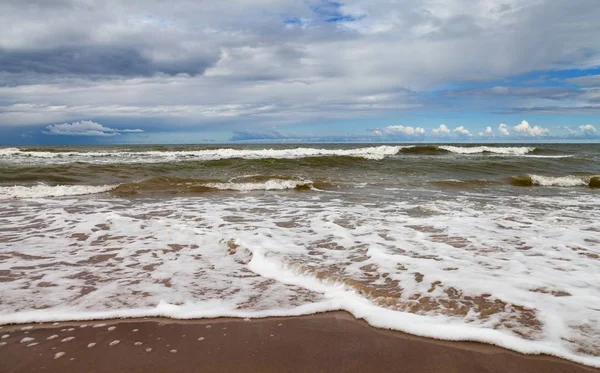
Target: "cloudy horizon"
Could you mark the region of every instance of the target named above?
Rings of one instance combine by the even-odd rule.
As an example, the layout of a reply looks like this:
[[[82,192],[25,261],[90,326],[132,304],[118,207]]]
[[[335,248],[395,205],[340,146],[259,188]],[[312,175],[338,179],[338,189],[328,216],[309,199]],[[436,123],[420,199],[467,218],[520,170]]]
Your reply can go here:
[[[600,8],[594,0],[346,0],[239,0],[227,2],[179,0],[167,5],[160,0],[108,1],[90,0],[3,0],[0,7],[0,145],[37,144],[80,144],[257,142],[596,142],[600,139]]]

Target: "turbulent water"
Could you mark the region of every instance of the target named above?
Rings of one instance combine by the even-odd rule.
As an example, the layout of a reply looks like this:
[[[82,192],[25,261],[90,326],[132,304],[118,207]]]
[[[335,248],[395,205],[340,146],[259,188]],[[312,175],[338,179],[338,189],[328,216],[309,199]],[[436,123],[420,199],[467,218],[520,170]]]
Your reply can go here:
[[[0,324],[119,317],[162,316],[185,318],[226,316],[249,317],[308,314],[330,310],[346,310],[376,326],[442,339],[482,341],[527,353],[546,353],[600,368],[600,178],[600,145],[463,145],[413,146],[355,145],[260,145],[233,147],[84,147],[0,148]]]

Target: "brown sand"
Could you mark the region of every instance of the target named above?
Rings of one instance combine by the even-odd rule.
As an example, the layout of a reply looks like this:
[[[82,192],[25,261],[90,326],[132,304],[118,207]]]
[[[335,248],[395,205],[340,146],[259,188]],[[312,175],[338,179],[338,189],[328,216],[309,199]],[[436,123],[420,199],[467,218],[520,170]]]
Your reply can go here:
[[[342,311],[305,317],[264,319],[260,320],[216,319],[192,321],[156,320],[119,320],[72,323],[5,326],[0,330],[1,343],[7,342],[0,347],[0,372],[128,372],[245,372],[511,372],[600,372],[595,369],[548,356],[527,356],[492,346],[475,343],[437,341],[374,328]]]

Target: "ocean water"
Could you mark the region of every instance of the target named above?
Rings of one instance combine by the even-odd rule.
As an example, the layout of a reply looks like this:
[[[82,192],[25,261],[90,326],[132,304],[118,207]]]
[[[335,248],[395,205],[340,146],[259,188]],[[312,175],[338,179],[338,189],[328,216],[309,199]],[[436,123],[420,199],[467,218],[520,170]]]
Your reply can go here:
[[[182,146],[0,148],[0,324],[149,316],[192,318],[225,316],[248,317],[299,315],[343,309],[373,325],[439,339],[480,341],[531,354],[545,353],[600,368],[600,189],[594,187],[600,172],[600,145],[435,145],[312,145]]]

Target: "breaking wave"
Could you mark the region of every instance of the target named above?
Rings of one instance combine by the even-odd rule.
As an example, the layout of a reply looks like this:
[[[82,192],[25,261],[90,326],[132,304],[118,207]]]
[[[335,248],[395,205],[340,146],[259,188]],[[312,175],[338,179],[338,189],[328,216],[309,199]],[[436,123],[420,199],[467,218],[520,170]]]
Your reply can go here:
[[[117,187],[117,185],[104,185],[100,186],[80,185],[58,185],[52,186],[44,184],[39,184],[34,186],[6,186],[0,187],[0,199],[25,198],[40,198],[51,197],[72,196],[76,196],[101,193],[109,191]]]
[[[519,186],[544,186],[569,187],[588,186],[594,188],[600,187],[600,177],[594,176],[577,176],[573,175],[561,176],[545,176],[532,174],[534,175],[525,175],[513,176],[510,180],[512,185]]]
[[[483,154],[487,153],[489,154],[512,155],[524,155],[531,154],[539,150],[535,147],[509,147],[487,146],[470,146],[432,145],[420,145],[418,146],[410,146],[404,147],[398,152],[401,154],[424,155],[441,155],[450,153],[459,154]]]

